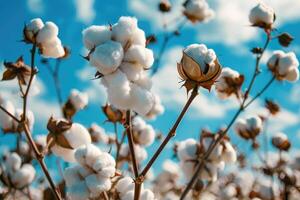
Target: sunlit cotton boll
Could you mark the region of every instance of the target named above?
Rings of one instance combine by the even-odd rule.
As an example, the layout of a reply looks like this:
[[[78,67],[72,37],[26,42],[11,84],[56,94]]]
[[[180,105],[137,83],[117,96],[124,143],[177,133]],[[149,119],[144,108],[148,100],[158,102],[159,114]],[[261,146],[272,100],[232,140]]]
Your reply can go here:
[[[192,159],[194,159],[196,156],[197,151],[198,147],[197,141],[191,138],[188,139],[180,142],[179,142],[177,146],[177,154],[180,160],[184,162],[184,161]]]
[[[280,50],[276,51],[274,51],[272,56],[269,59],[267,63],[268,66],[277,80],[287,80],[291,82],[297,81],[299,78],[299,72],[298,65],[299,67],[299,62],[294,52],[290,52],[286,53]]]
[[[97,46],[95,50],[91,53],[90,58],[90,63],[91,65],[96,67],[99,72],[104,75],[106,75],[111,73],[117,70],[123,59],[124,53],[123,49],[120,43],[113,41],[109,41]]]
[[[184,14],[190,21],[194,23],[198,22],[207,21],[212,18],[214,17],[214,11],[211,9],[206,1],[207,0],[189,0],[184,3]]]
[[[17,153],[13,152],[14,153],[9,154],[5,161],[5,165],[6,169],[10,172],[8,173],[12,173],[17,170],[21,167],[22,161],[20,157]]]
[[[83,38],[83,42],[85,46],[88,50],[91,50],[97,46],[109,40],[111,40],[111,37],[112,33],[109,27],[107,26],[98,26],[94,25],[87,28],[82,31]]]
[[[128,80],[133,81],[138,81],[136,80],[140,79],[141,75],[143,71],[143,69],[141,65],[137,63],[135,63],[123,62],[120,66],[119,70],[120,69],[123,73],[125,73],[128,79]]]
[[[130,46],[131,44],[135,44],[145,46],[146,42],[145,35],[144,31],[138,28],[137,23],[137,19],[133,17],[127,17],[123,16],[121,17],[120,17],[117,23],[112,26],[112,39],[121,43],[123,47]]]
[[[78,110],[82,109],[87,106],[88,102],[88,94],[86,93],[81,92],[76,89],[72,89],[71,92],[70,96],[69,98],[71,102],[77,111]]]
[[[52,152],[58,156],[62,157],[65,161],[71,162],[75,162],[74,153],[75,153],[75,149],[81,146],[81,145],[90,144],[91,142],[91,138],[89,133],[85,127],[80,124],[76,123],[73,123],[70,129],[62,133],[65,138],[68,142],[72,148],[72,149],[62,147],[57,144],[54,145],[51,149]]]
[[[8,131],[12,129],[13,127],[13,119],[9,116],[4,111],[0,110],[0,126],[4,131]],[[5,100],[0,101],[0,105],[10,113],[14,114],[15,113],[15,109],[14,106],[11,101]]]
[[[145,146],[149,146],[150,145],[154,142],[155,138],[155,131],[152,126],[148,124],[140,125],[135,126],[135,123],[136,124],[142,120],[138,120],[137,122],[134,120],[139,117],[136,117],[135,119],[134,117],[132,124],[133,122],[133,133],[134,137],[138,144]]]
[[[226,163],[232,163],[236,162],[237,158],[237,154],[231,143],[227,141],[226,141],[222,144],[224,144],[223,151],[221,156],[222,160]]]
[[[148,156],[147,152],[144,148],[139,145],[134,145],[135,151],[135,156],[137,161],[141,162],[145,160]],[[121,157],[130,158],[130,153],[129,146],[126,144],[122,145],[122,146],[120,150],[120,155]]]
[[[272,8],[261,2],[258,5],[251,9],[249,16],[249,20],[254,26],[258,26],[264,28],[271,28],[271,27],[275,20],[275,14],[273,8]]]
[[[256,116],[253,116],[246,119],[238,119],[235,124],[235,130],[238,135],[245,139],[253,139],[259,134],[262,129],[262,121],[260,117]]]
[[[124,57],[124,61],[132,63],[136,63],[140,64],[143,68],[148,69],[151,67],[154,61],[154,58],[152,50],[146,48],[140,45],[132,45],[126,52]]]
[[[147,114],[151,109],[154,103],[154,101],[153,94],[149,91],[140,87],[137,85],[133,83],[131,84],[130,97],[130,102],[132,103],[131,106],[132,110],[143,116],[147,115]]]
[[[32,42],[34,41],[34,38],[38,32],[44,25],[43,21],[39,18],[35,18],[33,19],[27,24],[26,24],[24,32],[25,40]]]
[[[36,39],[37,41],[37,43],[45,43],[50,41],[54,41],[57,37],[58,33],[58,29],[57,25],[52,22],[46,22],[45,24],[39,32]]]

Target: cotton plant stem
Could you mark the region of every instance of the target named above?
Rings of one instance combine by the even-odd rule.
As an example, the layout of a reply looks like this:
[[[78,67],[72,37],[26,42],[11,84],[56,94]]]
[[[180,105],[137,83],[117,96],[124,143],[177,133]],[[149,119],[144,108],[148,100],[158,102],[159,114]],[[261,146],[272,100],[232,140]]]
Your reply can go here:
[[[270,35],[267,35],[267,38],[263,48],[261,54],[257,56],[255,66],[254,72],[248,87],[245,93],[244,98],[238,110],[233,117],[226,128],[222,133],[220,133],[216,140],[212,143],[211,144],[208,149],[205,153],[203,157],[200,158],[200,161],[196,168],[195,172],[192,177],[182,194],[179,200],[183,200],[192,188],[195,182],[198,178],[202,169],[204,166],[205,162],[213,151],[216,146],[220,143],[241,113],[250,105],[262,94],[267,90],[273,81],[274,81],[275,77],[272,77],[271,81],[270,81],[264,86],[262,90],[257,93],[254,98],[247,103],[246,102],[253,87],[255,81],[260,72],[260,68],[259,67],[261,59],[271,39]]]
[[[177,128],[178,127],[186,112],[195,98],[198,94],[198,87],[195,87],[192,92],[184,107],[183,108],[176,121],[169,132],[166,137],[161,144],[149,161],[139,176],[141,178],[145,177],[145,176],[151,167],[163,150],[173,136],[175,136]]]
[[[22,121],[20,120],[11,113],[5,109],[2,105],[0,105],[0,109],[4,112],[15,121],[19,123]]]

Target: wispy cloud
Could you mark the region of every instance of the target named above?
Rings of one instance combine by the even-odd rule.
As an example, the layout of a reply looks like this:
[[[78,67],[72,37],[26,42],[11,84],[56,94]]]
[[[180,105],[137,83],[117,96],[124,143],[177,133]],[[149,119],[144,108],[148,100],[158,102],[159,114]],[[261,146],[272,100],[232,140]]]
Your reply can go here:
[[[95,0],[75,0],[76,14],[78,20],[86,24],[88,24],[92,22],[96,15],[95,9],[94,8],[94,4]]]
[[[35,14],[42,14],[44,11],[44,5],[42,0],[27,0],[27,6],[30,12],[31,12]]]

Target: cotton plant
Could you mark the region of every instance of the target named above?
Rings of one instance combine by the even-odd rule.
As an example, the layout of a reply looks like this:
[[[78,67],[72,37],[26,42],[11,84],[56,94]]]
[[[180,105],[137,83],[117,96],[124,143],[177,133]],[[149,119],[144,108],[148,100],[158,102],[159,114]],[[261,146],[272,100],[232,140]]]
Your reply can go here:
[[[199,22],[208,21],[212,18],[214,17],[214,12],[209,6],[206,0],[186,0],[183,5],[184,9],[183,13],[187,18],[189,20],[194,23]]]

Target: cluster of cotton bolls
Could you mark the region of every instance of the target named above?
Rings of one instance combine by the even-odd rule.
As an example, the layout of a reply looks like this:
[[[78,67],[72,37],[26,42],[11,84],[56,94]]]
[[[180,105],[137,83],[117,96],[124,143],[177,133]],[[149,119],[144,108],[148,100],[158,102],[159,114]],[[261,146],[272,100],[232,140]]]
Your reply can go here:
[[[120,200],[130,200],[134,199],[134,190],[135,186],[132,178],[128,177],[123,177],[123,178],[119,180],[116,186],[116,189]],[[152,191],[148,189],[144,189],[143,184],[142,186],[140,195],[140,199],[145,200],[154,200],[156,199],[153,192]]]
[[[23,131],[23,128],[19,126],[18,122],[17,122],[6,113],[4,111],[0,110],[0,128],[5,132],[19,132],[19,133]],[[14,115],[17,119],[21,119],[23,112],[23,110],[21,109],[16,109],[12,103],[11,101],[4,99],[0,99],[0,105],[10,113]],[[26,115],[28,128],[31,130],[33,129],[35,118],[34,120],[34,115],[32,111],[31,110],[27,110]]]
[[[235,130],[238,135],[244,139],[248,140],[251,139],[255,139],[256,137],[261,131],[263,127],[263,123],[261,118],[258,116],[252,116],[245,119],[238,119],[235,124]]]
[[[22,161],[20,157],[17,153],[10,153],[6,158],[4,161],[2,168],[2,173],[4,173],[8,176],[9,180],[14,188],[22,189],[23,188],[31,184],[35,177],[35,172],[36,174],[34,167],[30,164],[22,164]]]
[[[299,62],[294,52],[290,52],[286,53],[284,51],[278,50],[279,51],[274,51],[272,56],[269,59],[267,63],[268,66],[277,80],[286,80],[292,82],[297,81],[299,78],[299,72],[298,65],[299,67]]]
[[[180,165],[184,173],[186,179],[189,180],[194,173],[195,167],[198,163],[197,161],[201,155],[206,152],[211,144],[215,139],[213,135],[207,135],[202,137],[200,143],[195,140],[191,138],[180,142],[177,145],[177,155],[180,161]],[[232,145],[231,145],[230,141],[224,139],[221,143],[216,146],[210,155],[208,161],[205,162],[205,166],[203,170],[202,170],[200,174],[200,178],[204,180],[215,181],[217,180],[218,171],[224,169],[226,163],[234,163],[237,158],[236,152]]]
[[[72,123],[70,128],[59,133],[59,132],[54,133],[53,139],[54,138],[55,138],[54,143],[51,148],[51,151],[56,155],[61,157],[66,161],[70,162],[74,162],[76,161],[74,155],[76,148],[81,147],[79,146],[90,144],[91,142],[91,137],[87,129],[82,125],[78,123]],[[58,127],[60,122],[64,122],[63,118],[62,120],[58,120],[55,122]],[[50,130],[50,134],[51,136],[51,132]]]
[[[184,14],[190,21],[194,23],[199,21],[200,22],[205,21],[205,22],[214,17],[214,11],[211,9],[206,1],[207,0],[186,0],[184,4],[184,10],[183,12]]]
[[[174,162],[170,160],[165,160],[162,167],[162,171],[157,177],[154,181],[153,188],[153,190],[156,196],[157,197],[161,196],[162,197],[168,195],[170,196],[172,194],[167,194],[177,189],[179,187],[176,185],[179,180],[180,176],[180,169],[178,165]]]
[[[52,58],[59,58],[64,56],[65,54],[65,50],[62,44],[61,45],[61,41],[58,37],[58,27],[54,23],[49,21],[44,24],[42,20],[40,18],[36,18],[34,19],[33,19],[25,26],[24,31],[24,40],[27,42],[36,44],[39,48],[42,55],[42,56]]]
[[[240,89],[245,78],[236,71],[230,68],[226,67],[227,68],[223,68],[221,74],[217,80],[215,84],[215,87],[218,97],[222,99],[225,99],[231,96],[232,95],[236,95],[238,98],[240,94]]]
[[[91,26],[83,31],[83,41],[86,48],[90,51],[87,57],[91,65],[96,67],[98,71],[102,76],[102,84],[106,87],[108,96],[108,101],[114,106],[119,109],[126,110],[130,109],[145,117],[148,115],[153,118],[153,114],[158,114],[163,111],[163,110],[158,99],[151,91],[152,83],[145,70],[150,68],[152,65],[154,60],[152,51],[144,46],[147,44],[144,31],[137,27],[137,19],[132,17],[120,17],[118,22],[110,27],[108,26]]]
[[[116,164],[114,159],[109,153],[103,152],[96,146],[92,144],[87,144],[89,145],[82,146],[77,149],[75,153],[75,160],[80,164],[67,168],[64,172],[64,178],[66,182],[67,188],[67,196],[72,200],[85,200],[89,199],[100,198],[101,193],[110,190],[112,184],[111,179],[115,174],[115,168]]]
[[[249,16],[249,20],[252,24],[252,25],[267,29],[273,28],[272,27],[273,22],[274,24],[275,18],[275,14],[273,8],[272,8],[261,2],[258,5],[251,9]]]

